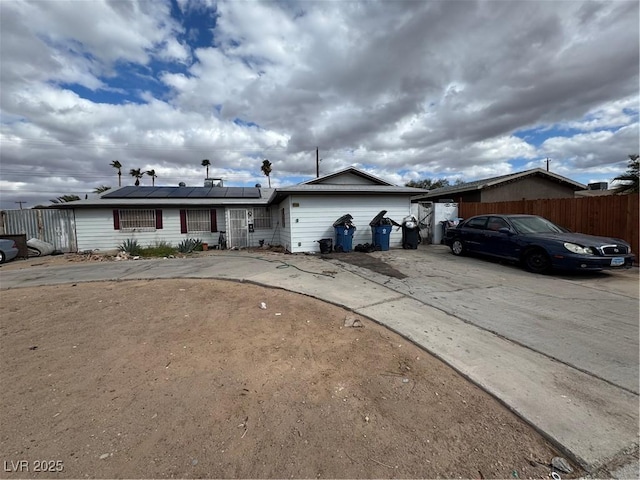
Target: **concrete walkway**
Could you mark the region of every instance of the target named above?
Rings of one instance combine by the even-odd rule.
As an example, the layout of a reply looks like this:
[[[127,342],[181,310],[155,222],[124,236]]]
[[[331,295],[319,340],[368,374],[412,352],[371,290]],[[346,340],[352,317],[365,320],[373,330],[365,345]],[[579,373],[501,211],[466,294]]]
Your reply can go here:
[[[226,251],[189,259],[150,260],[92,263],[71,263],[61,266],[36,266],[17,269],[0,269],[0,285],[2,289],[89,281],[182,278],[223,279],[253,283],[268,287],[276,287],[303,294],[338,305],[374,320],[411,340],[445,362],[498,399],[563,450],[564,454],[580,464],[589,472],[596,472],[604,467],[616,478],[638,478],[638,464],[632,460],[638,449],[639,402],[637,394],[598,378],[462,320],[440,308],[435,308],[406,292],[401,292],[316,256],[298,255],[254,254]]]

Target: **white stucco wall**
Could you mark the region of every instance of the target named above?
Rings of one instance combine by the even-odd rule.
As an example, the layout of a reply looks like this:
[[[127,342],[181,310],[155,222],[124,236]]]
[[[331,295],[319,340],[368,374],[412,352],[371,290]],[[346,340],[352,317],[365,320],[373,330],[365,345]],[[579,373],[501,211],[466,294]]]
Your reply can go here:
[[[318,240],[325,238],[332,238],[335,246],[335,233],[333,223],[340,217],[346,214],[352,215],[356,230],[353,240],[353,246],[372,242],[372,235],[369,223],[381,210],[387,210],[386,216],[399,223],[411,213],[410,201],[409,197],[386,195],[355,195],[313,196],[296,195],[288,197],[288,209],[290,218],[287,218],[287,229],[283,229],[282,245],[289,244],[289,250],[293,253],[310,252],[320,252]],[[396,248],[401,247],[402,231],[394,226],[390,239],[390,248]]]

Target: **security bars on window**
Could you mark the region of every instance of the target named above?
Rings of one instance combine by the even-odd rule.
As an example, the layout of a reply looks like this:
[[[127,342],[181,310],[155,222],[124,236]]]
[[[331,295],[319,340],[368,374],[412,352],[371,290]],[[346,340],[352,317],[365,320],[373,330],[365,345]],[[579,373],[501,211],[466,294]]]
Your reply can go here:
[[[133,209],[131,210],[119,210],[119,224],[121,230],[138,230],[142,229],[147,230],[156,230],[156,211],[152,209]]]
[[[253,213],[254,229],[271,229],[271,212],[269,208],[261,207],[253,207]]]
[[[211,232],[211,215],[210,210],[187,210],[186,214],[187,224],[187,232]]]

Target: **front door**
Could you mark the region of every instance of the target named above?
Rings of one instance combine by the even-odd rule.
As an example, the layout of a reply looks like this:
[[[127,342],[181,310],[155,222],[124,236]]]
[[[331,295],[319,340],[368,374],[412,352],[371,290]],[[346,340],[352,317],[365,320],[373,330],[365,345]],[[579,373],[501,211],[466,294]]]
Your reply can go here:
[[[238,247],[239,248],[243,248],[248,246],[248,232],[247,209],[229,209],[229,230],[227,233],[227,242],[228,248]]]

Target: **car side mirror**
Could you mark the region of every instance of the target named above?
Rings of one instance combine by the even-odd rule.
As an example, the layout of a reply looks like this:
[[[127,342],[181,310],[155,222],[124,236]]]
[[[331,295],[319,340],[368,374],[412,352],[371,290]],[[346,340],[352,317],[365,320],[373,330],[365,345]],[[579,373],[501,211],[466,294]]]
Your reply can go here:
[[[501,233],[509,235],[513,235],[513,231],[506,227],[503,227],[499,229],[498,232]]]

